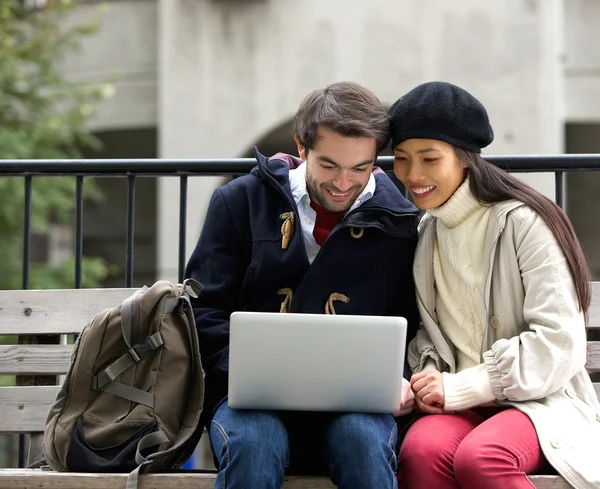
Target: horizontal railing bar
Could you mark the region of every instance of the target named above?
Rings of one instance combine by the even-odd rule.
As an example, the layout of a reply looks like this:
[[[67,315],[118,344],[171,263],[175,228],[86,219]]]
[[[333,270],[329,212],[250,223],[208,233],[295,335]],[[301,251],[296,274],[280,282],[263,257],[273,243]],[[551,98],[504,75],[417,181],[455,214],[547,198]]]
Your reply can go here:
[[[197,174],[206,176],[247,174],[256,164],[256,160],[252,158],[206,159],[170,159],[98,159],[80,160],[0,160],[0,175],[21,176],[25,174],[56,175],[84,175],[88,176],[113,175],[151,175],[156,176],[167,175],[176,176]],[[600,154],[556,154],[554,155],[483,155],[487,160],[499,167],[514,172],[542,172],[565,171],[600,170]],[[391,170],[393,166],[393,156],[378,157],[378,165],[385,170]]]

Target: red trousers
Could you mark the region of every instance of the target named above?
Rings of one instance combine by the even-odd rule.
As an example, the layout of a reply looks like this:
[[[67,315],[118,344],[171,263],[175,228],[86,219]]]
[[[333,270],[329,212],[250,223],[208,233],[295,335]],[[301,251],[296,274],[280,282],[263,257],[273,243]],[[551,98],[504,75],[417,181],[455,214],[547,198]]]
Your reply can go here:
[[[527,478],[526,474],[555,473],[542,454],[534,427],[526,415],[513,408],[500,411],[484,408],[460,412],[455,414],[426,415],[416,421],[409,429],[400,449],[398,479],[400,489],[497,489],[530,489],[535,487]]]

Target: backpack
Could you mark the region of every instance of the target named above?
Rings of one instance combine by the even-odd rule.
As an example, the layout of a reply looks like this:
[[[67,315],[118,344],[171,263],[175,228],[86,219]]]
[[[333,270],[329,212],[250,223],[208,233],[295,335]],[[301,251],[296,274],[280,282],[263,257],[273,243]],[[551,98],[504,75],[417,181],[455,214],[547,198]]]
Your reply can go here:
[[[198,282],[189,279],[177,286],[167,281],[158,281],[151,288],[143,287],[116,307],[102,311],[83,329],[74,346],[69,370],[47,417],[43,441],[46,461],[54,470],[84,472],[130,472],[126,488],[136,488],[139,472],[179,469],[192,454],[202,434],[200,423],[204,393],[204,378],[200,360],[197,332],[189,297],[197,297],[202,287]]]

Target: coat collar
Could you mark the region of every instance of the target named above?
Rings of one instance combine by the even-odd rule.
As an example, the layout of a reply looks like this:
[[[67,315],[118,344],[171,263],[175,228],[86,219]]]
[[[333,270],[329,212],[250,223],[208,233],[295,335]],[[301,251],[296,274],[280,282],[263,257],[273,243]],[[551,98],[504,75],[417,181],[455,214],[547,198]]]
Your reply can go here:
[[[419,212],[415,205],[408,201],[385,173],[379,171],[375,172],[376,186],[373,196],[358,207],[347,214],[340,225],[359,227],[376,227],[391,235],[415,237],[416,233],[416,220]],[[259,165],[250,172],[279,191],[290,203],[293,209],[296,209],[289,178],[290,162],[283,158],[266,158],[255,146],[254,151]],[[404,218],[410,217],[409,222]]]
[[[433,261],[436,236],[435,232],[437,219],[429,214],[425,214],[419,225],[419,241],[416,252],[413,268],[413,273],[418,301],[425,324],[432,321],[439,327],[426,329],[436,344],[445,346],[438,350],[439,354],[450,367],[450,371],[454,371],[455,365],[453,348],[443,335],[439,326],[437,315],[435,311],[435,284],[433,270]],[[484,270],[486,278],[484,296],[484,304],[489,304],[491,289],[491,278],[494,258],[499,237],[506,226],[506,219],[509,213],[525,204],[516,200],[510,200],[493,204],[486,237],[485,248],[486,252]]]
[[[433,253],[435,242],[435,232],[437,219],[429,214],[426,214],[421,220],[418,227],[419,237],[419,243],[416,252],[413,270],[417,290],[423,290],[428,299],[424,303],[433,318],[437,321],[435,314],[433,266]],[[518,200],[510,200],[493,204],[492,213],[489,223],[486,238],[485,249],[490,250],[491,254],[486,257],[486,271],[490,271],[490,261],[494,251],[495,245],[506,224],[506,216],[516,208],[526,205]]]

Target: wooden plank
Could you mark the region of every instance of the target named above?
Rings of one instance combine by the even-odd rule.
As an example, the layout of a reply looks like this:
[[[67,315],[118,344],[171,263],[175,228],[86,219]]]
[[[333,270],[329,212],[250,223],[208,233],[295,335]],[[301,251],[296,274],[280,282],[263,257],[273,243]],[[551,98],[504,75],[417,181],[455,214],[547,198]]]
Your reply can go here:
[[[17,487],[21,489],[45,488],[64,489],[79,489],[83,488],[90,489],[125,489],[127,474],[95,474],[73,473],[58,473],[50,471],[7,469],[0,471],[0,487]],[[139,477],[138,489],[214,489],[215,475],[211,474],[146,474]],[[313,485],[309,486],[295,485],[293,479],[285,486],[289,489],[307,487],[315,488],[328,486]]]
[[[58,379],[56,375],[34,375],[30,376],[20,375],[16,377],[16,386],[54,386],[58,384]],[[18,344],[23,345],[56,345],[60,344],[60,335],[54,335],[50,336],[44,335],[22,335],[18,337]],[[23,410],[27,407],[23,404],[18,404],[17,407],[19,410]],[[35,409],[40,412],[41,406]]]
[[[0,375],[57,375],[66,373],[70,365],[70,358],[72,350],[72,345],[44,345],[34,344],[30,345],[23,344],[19,345],[0,345]]]
[[[62,334],[79,333],[86,323],[99,312],[107,308],[115,306],[131,295],[136,289],[120,289],[111,289],[21,290],[0,291],[0,335],[15,334]],[[592,300],[589,312],[590,319],[589,328],[600,328],[600,282],[592,282]]]
[[[587,357],[586,368],[589,373],[595,373],[600,372],[600,341],[590,341],[587,345]]]
[[[591,282],[592,290],[592,294],[590,307],[588,312],[589,316],[589,328],[600,328],[600,282]]]
[[[72,345],[0,345],[0,375],[58,375],[66,373],[70,365],[72,349]],[[600,341],[590,341],[587,345],[587,358],[586,369],[591,373],[600,373]]]
[[[17,334],[21,335],[28,334],[45,335],[79,333],[88,322],[98,313],[105,309],[113,307],[119,304],[137,289],[80,289],[58,290],[20,290],[0,291],[0,335]]]
[[[49,471],[14,469],[1,469],[0,474],[0,487],[18,487],[22,489],[44,488],[79,489],[83,486],[87,489],[125,489],[127,474],[94,474],[72,473],[58,473]],[[163,474],[148,474],[140,476],[138,489],[213,489],[214,485],[215,475],[211,474],[189,472],[187,473]],[[332,489],[336,487],[325,477],[295,477],[291,476],[285,478],[283,489]],[[570,487],[563,479],[557,476],[531,476],[531,480],[537,489],[569,489]]]
[[[0,387],[0,412],[2,415],[0,418],[0,433],[26,433],[43,431],[48,410],[55,399],[59,388],[58,386],[30,386],[26,387]],[[600,383],[593,383],[594,387],[599,400],[600,398]]]
[[[18,433],[43,431],[48,410],[50,406],[55,400],[59,387],[57,386],[28,386],[26,387],[0,387],[0,412],[2,415],[0,418],[0,433]],[[600,383],[594,383],[594,387],[600,400]]]
[[[537,489],[571,489],[571,487],[562,477],[558,476],[540,475],[528,477]]]
[[[0,470],[0,487],[20,487],[18,489],[43,488],[80,489],[84,487],[88,489],[125,489],[127,474],[103,474],[59,473],[47,471],[7,469],[8,470]],[[215,474],[187,473],[177,473],[175,474],[148,474],[140,476],[138,489],[214,489]],[[298,477],[286,477],[283,487],[285,489],[334,489],[334,485],[326,478]]]
[[[58,375],[66,373],[70,365],[72,349],[72,345],[0,345],[0,375]],[[600,373],[600,341],[590,341],[587,345],[587,359],[586,368],[589,373]]]
[[[71,363],[71,353],[73,349],[72,345],[0,345],[0,375],[58,375],[66,373]],[[600,341],[589,341],[587,347],[587,359],[586,368],[589,373],[600,373]]]
[[[79,333],[84,326],[99,312],[107,308],[117,305],[132,294],[136,289],[116,288],[108,289],[21,290],[0,291],[0,335],[17,334],[64,334]],[[600,328],[600,282],[592,282],[592,299],[589,312],[590,319],[589,328]]]
[[[25,387],[0,387],[0,412],[2,415],[0,418],[0,433],[23,433],[43,431],[48,410],[55,399],[59,388],[58,386],[29,386]],[[600,383],[594,383],[594,387],[600,400]],[[56,348],[61,345],[50,345],[42,348]]]
[[[56,398],[60,386],[26,386],[24,387],[0,387],[0,433],[26,433],[43,431],[49,408]]]

